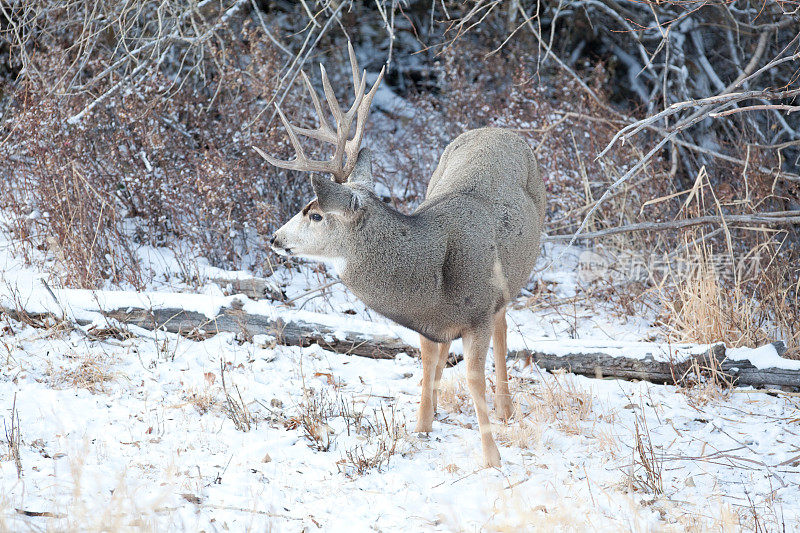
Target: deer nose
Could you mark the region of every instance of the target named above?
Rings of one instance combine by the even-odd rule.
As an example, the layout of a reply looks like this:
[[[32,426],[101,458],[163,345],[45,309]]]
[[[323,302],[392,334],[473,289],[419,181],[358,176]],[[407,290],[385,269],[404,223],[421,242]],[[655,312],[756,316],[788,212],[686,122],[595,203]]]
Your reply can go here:
[[[269,242],[270,245],[274,245],[275,243],[276,238],[275,234],[273,234],[270,239]]]

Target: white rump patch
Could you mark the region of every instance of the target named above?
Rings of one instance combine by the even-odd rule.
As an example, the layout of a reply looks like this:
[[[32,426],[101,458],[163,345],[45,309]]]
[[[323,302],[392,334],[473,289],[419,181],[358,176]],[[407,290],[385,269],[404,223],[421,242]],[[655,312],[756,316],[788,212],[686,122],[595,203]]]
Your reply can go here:
[[[510,292],[508,286],[507,278],[505,276],[499,257],[496,257],[493,266],[493,281],[495,285],[500,289],[503,295],[505,300],[510,300]]]

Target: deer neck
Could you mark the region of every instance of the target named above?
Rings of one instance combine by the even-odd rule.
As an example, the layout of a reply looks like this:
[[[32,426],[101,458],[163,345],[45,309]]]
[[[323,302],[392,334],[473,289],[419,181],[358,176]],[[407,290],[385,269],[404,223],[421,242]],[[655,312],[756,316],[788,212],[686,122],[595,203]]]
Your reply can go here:
[[[431,228],[417,217],[404,215],[381,203],[372,209],[367,209],[363,217],[354,224],[351,241],[344,247],[344,256],[338,266],[341,280],[370,307],[378,312],[403,324],[411,324],[414,318],[427,310],[440,297],[442,277],[441,273],[445,255],[446,241],[440,228]]]

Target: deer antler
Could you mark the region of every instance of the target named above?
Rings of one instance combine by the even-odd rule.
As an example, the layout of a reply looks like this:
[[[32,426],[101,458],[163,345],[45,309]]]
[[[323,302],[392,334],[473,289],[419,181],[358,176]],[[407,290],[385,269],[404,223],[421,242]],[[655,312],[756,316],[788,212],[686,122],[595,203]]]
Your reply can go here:
[[[255,146],[256,151],[270,164],[277,167],[296,170],[326,172],[333,174],[335,181],[340,183],[344,182],[352,171],[355,165],[371,103],[384,74],[385,65],[381,70],[377,80],[368,93],[365,94],[366,71],[359,77],[359,68],[352,45],[348,41],[348,50],[352,73],[355,96],[354,102],[347,112],[343,112],[332,89],[324,66],[320,65],[324,94],[331,113],[336,123],[336,131],[331,127],[322,109],[318,96],[306,74],[301,71],[303,81],[308,91],[319,120],[319,126],[314,129],[300,127],[290,124],[276,102],[276,109],[296,153],[296,159],[288,161],[281,160],[271,157]],[[307,157],[298,138],[297,134],[335,145],[334,155],[328,160],[312,160]],[[355,118],[356,130],[351,140],[350,131]]]

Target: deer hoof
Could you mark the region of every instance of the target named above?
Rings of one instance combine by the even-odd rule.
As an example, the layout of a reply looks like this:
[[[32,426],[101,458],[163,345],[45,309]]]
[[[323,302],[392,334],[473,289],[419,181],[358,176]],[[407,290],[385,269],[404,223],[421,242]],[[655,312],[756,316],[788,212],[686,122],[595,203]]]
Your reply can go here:
[[[417,433],[428,433],[432,432],[432,420],[426,421],[418,420],[415,427],[414,432]]]
[[[496,449],[493,456],[484,456],[484,466],[488,468],[497,468],[501,467],[502,463],[499,452]]]
[[[490,444],[486,444],[483,446],[484,464],[486,467],[499,468],[502,463],[499,451],[495,443],[491,442]]]
[[[505,402],[501,401],[496,404],[495,408],[497,416],[504,422],[508,422],[512,416],[513,410],[510,402],[506,401]]]

